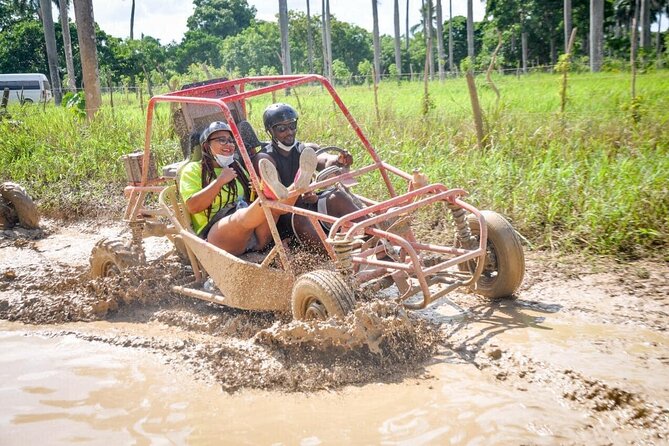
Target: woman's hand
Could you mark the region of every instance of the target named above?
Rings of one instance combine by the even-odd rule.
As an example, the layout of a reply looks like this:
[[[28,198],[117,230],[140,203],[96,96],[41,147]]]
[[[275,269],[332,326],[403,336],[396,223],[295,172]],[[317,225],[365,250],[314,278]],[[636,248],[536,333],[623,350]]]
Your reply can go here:
[[[225,184],[227,184],[237,178],[237,174],[235,170],[229,167],[223,167],[217,179],[218,182],[219,180],[221,187]]]

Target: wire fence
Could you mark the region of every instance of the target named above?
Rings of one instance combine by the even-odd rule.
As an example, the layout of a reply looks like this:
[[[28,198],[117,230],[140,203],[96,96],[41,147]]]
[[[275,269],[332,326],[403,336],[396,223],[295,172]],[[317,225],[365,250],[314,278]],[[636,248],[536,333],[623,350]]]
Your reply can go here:
[[[556,73],[552,65],[532,66],[526,75],[521,69],[497,69],[493,71],[493,80],[501,89],[503,102],[505,88],[521,84],[528,98],[534,95],[545,95],[547,82],[559,82],[562,77]],[[172,89],[166,84],[153,84],[150,90],[145,84],[134,86],[122,85],[101,87],[103,105],[111,107],[137,107],[143,114],[151,96],[168,93]],[[445,71],[441,80],[438,73],[429,77],[429,92],[441,93],[444,89],[457,92],[449,97],[449,105],[444,104],[444,96],[436,103],[437,108],[449,108],[450,112],[454,112],[453,105],[460,106],[464,109],[468,108],[467,100],[460,101],[459,93],[466,93],[465,73],[458,71]],[[393,90],[393,95],[386,97],[386,102],[392,102],[398,88],[404,89],[418,102],[422,93],[424,74],[409,73],[399,76],[383,75],[378,90],[381,95]],[[594,74],[573,75],[568,78],[571,88],[581,87],[587,89],[599,83],[614,81],[624,92],[632,76],[630,72],[607,72]],[[333,83],[344,96],[349,90],[358,95],[356,88],[366,85],[371,88],[373,81],[372,76],[352,76],[348,77],[334,77]],[[555,113],[555,104],[551,103],[543,107],[523,107],[513,112],[518,116],[550,115]],[[564,117],[588,114],[592,104],[573,104],[563,115]],[[477,71],[476,83],[485,90],[489,87],[483,71]],[[645,105],[647,111],[663,108],[667,104],[661,101],[656,103]],[[606,111],[610,115],[629,113],[617,105]],[[664,73],[669,77],[669,70],[660,70]],[[411,89],[421,86],[414,94]],[[644,74],[639,74],[638,79],[644,79]],[[540,73],[550,76],[538,75]],[[63,94],[68,90],[62,90]]]

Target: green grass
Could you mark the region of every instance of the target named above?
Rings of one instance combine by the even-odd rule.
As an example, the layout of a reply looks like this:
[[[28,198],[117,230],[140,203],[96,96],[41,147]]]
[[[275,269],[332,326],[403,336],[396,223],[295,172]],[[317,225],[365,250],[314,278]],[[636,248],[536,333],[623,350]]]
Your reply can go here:
[[[476,139],[466,83],[462,78],[430,83],[430,95],[434,105],[427,116],[421,116],[422,83],[382,83],[379,88],[380,122],[374,108],[373,89],[363,86],[341,88],[337,90],[360,126],[384,160],[407,171],[420,166],[429,178],[451,187],[463,187],[471,193],[467,200],[482,209],[493,209],[509,217],[517,228],[537,247],[567,250],[579,250],[630,257],[666,253],[669,241],[669,70],[640,75],[637,80],[638,106],[634,115],[629,73],[570,74],[567,109],[560,115],[560,75],[493,76],[501,95],[499,102],[482,77],[477,80],[489,140],[486,149],[476,149]],[[144,146],[144,116],[135,98],[115,95],[115,108],[105,107],[96,121],[90,125],[60,107],[14,107],[9,110],[20,124],[0,120],[0,177],[26,185],[46,214],[76,216],[98,215],[102,209],[117,214],[123,206],[122,190],[126,177],[118,157]],[[290,96],[277,95],[277,99],[295,105],[301,113],[300,139],[349,148],[361,163],[365,155],[357,138],[321,87],[302,87]],[[161,104],[153,142],[160,164],[174,161],[180,152],[177,140],[169,129],[169,109]],[[249,118],[262,138],[261,112],[270,101],[269,97],[251,100]],[[360,190],[367,195],[381,195],[379,180],[362,182]]]

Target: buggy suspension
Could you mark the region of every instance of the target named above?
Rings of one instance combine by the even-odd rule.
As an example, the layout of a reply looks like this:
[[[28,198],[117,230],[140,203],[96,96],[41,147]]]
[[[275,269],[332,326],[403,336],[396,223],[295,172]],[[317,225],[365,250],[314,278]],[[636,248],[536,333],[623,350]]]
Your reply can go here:
[[[463,247],[467,249],[475,249],[476,241],[472,236],[471,231],[466,219],[467,212],[460,206],[449,201],[445,202],[452,215],[456,229],[457,239],[461,242]]]

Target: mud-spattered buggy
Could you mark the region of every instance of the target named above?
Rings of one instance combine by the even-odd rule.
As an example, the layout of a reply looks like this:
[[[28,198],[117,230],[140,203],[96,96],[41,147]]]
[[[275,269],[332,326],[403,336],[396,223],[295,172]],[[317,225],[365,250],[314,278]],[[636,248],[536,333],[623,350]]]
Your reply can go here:
[[[466,288],[489,298],[509,297],[519,288],[524,275],[524,254],[519,238],[510,223],[493,211],[480,211],[462,199],[467,192],[437,183],[427,184],[419,174],[405,172],[383,161],[327,79],[317,75],[255,77],[211,81],[152,98],[148,105],[144,151],[124,158],[129,181],[125,191],[128,202],[124,217],[132,235],[129,243],[107,238],[97,243],[91,256],[92,275],[97,276],[111,275],[144,261],[143,236],[167,236],[192,267],[191,283],[172,286],[180,294],[241,309],[264,311],[291,311],[295,319],[324,319],[332,315],[343,316],[354,307],[357,296],[394,287],[396,299],[409,309],[421,309],[455,289]],[[251,158],[259,141],[246,119],[247,101],[265,95],[268,105],[276,91],[299,87],[325,89],[359,139],[361,156],[355,156],[359,168],[322,171],[309,186],[310,192],[337,186],[363,207],[359,210],[339,218],[270,200],[263,195]],[[179,164],[167,166],[159,176],[150,145],[155,106],[161,103],[177,104],[185,158],[197,159],[197,153],[186,150],[189,130],[203,128],[214,120],[224,120],[229,124],[254,188],[262,205],[274,239],[273,247],[263,253],[252,253],[237,257],[202,240],[192,231],[190,218],[178,194],[176,178]],[[271,214],[271,209],[281,209],[305,216],[314,224],[329,258],[316,269],[298,273],[293,252],[282,242]],[[349,186],[368,175],[375,175],[376,184],[381,184],[386,197],[375,200],[352,192]],[[429,231],[420,230],[421,216],[430,215],[436,220]],[[445,231],[450,234],[449,243],[434,242],[430,235]],[[397,191],[392,180],[405,184],[405,191]],[[159,194],[158,207],[148,198],[152,194]],[[331,225],[327,234],[318,222]],[[323,150],[341,150],[329,146]],[[213,281],[215,288],[205,286]]]

